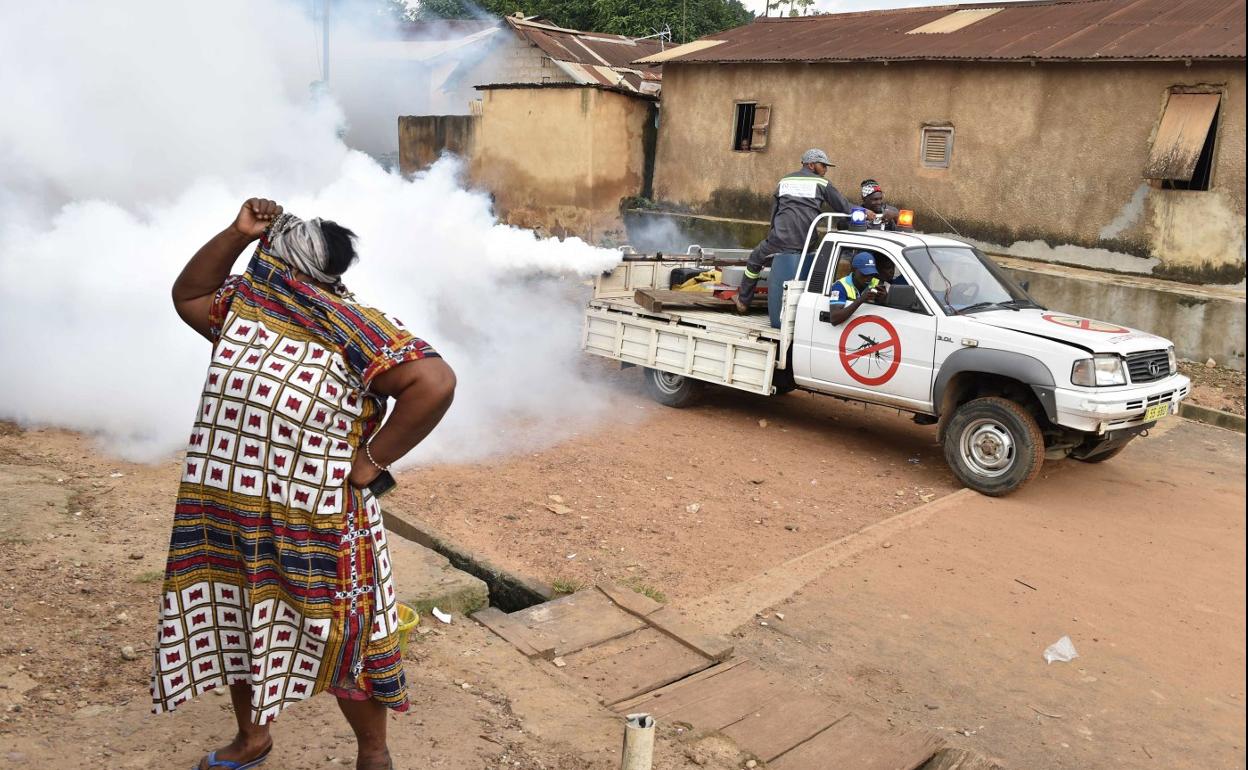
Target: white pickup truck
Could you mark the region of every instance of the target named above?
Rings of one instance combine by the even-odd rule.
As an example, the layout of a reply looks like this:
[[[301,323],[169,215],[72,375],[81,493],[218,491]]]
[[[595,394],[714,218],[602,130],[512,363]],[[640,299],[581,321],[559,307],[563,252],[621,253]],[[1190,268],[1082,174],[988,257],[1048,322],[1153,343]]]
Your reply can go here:
[[[1017,490],[1037,475],[1043,460],[1070,457],[1087,462],[1107,461],[1167,414],[1176,413],[1191,384],[1178,370],[1171,341],[1148,333],[1045,309],[979,250],[958,240],[909,232],[831,230],[819,240],[813,223],[796,280],[784,282],[779,328],[773,328],[766,313],[744,315],[708,309],[648,311],[632,299],[637,288],[668,289],[671,270],[705,263],[699,253],[664,259],[628,259],[597,279],[586,312],[582,346],[587,352],[644,368],[646,390],[656,401],[675,408],[692,404],[706,383],[770,396],[798,389],[899,409],[923,424],[934,424],[949,467],[966,486],[995,497]],[[899,278],[879,304],[864,303],[840,326],[830,323],[828,295],[833,283],[849,273],[851,257],[863,250],[874,255],[878,264],[892,262]]]

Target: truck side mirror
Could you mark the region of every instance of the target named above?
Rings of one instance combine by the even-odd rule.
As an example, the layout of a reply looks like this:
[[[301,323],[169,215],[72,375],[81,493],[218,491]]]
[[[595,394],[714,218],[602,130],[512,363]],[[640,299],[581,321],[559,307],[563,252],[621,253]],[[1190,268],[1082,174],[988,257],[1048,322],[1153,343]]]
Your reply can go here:
[[[909,311],[914,309],[918,303],[917,292],[914,286],[906,284],[897,284],[895,285],[890,285],[887,292],[885,304],[888,307]]]
[[[1021,287],[1024,292],[1029,292],[1029,284],[1030,284],[1029,280],[1024,280],[1019,282],[1020,289]]]

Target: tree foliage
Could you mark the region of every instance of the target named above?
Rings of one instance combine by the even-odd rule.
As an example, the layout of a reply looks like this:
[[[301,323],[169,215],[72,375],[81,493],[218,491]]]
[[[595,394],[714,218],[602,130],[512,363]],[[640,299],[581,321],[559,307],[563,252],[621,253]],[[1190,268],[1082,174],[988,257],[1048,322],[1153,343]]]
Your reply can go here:
[[[456,19],[480,17],[484,15],[503,16],[520,12],[527,16],[540,16],[564,28],[640,37],[652,35],[670,29],[673,42],[685,42],[750,22],[753,17],[740,0],[596,0],[481,0],[475,4],[468,0],[422,0],[411,16],[417,19]]]

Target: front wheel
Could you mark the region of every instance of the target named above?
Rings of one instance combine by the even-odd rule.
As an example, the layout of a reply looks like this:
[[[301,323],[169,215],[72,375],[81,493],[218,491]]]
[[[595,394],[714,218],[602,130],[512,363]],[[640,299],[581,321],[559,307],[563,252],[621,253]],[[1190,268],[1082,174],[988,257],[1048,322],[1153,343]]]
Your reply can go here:
[[[704,388],[704,383],[684,376],[648,368],[644,371],[644,386],[647,394],[653,399],[663,405],[675,408],[681,408],[693,405],[700,397]]]
[[[957,408],[951,417],[944,435],[944,453],[948,464],[958,478],[967,486],[985,495],[1002,496],[1012,493],[1030,481],[1038,474],[1044,459],[1044,445],[1043,436],[1034,417],[1017,403],[1001,397],[985,397],[970,401]]]

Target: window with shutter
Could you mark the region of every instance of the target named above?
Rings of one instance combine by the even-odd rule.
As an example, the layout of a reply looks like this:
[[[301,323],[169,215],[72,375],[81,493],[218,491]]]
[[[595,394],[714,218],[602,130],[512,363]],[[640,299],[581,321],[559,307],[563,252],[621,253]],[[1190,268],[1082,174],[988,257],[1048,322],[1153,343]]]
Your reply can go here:
[[[1210,190],[1214,152],[1216,145],[1218,117],[1220,112],[1221,93],[1193,93],[1174,91],[1170,95],[1154,137],[1150,154],[1143,174],[1146,179],[1157,180],[1166,189]]]
[[[754,118],[751,135],[751,150],[755,151],[764,150],[767,146],[771,106],[759,104],[755,105]]]
[[[951,156],[953,140],[953,127],[923,127],[921,136],[920,159],[922,166],[932,168],[949,168],[951,164]]]
[[[732,149],[741,152],[759,151],[767,148],[771,106],[752,102],[737,102],[735,106],[735,119]]]

